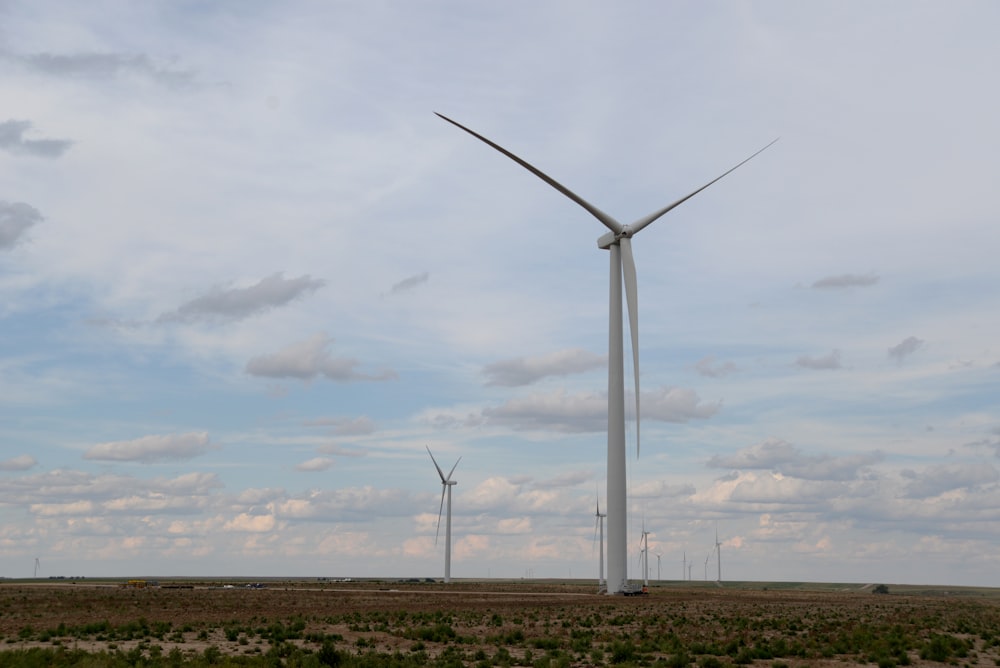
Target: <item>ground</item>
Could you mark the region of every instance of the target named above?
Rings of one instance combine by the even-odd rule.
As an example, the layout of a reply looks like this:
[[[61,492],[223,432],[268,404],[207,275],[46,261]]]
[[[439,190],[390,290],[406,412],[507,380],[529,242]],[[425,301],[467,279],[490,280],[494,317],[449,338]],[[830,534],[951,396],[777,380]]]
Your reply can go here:
[[[860,663],[888,668],[898,665],[1000,666],[1000,594],[999,590],[889,588],[889,594],[874,594],[872,586],[726,584],[678,582],[651,585],[648,595],[631,597],[600,596],[592,583],[531,581],[427,583],[385,581],[337,582],[275,580],[253,589],[246,582],[166,581],[155,587],[127,588],[116,582],[68,581],[0,582],[0,652],[33,647],[64,647],[95,651],[200,654],[209,648],[227,654],[265,654],[276,646],[313,652],[330,643],[342,652],[423,655],[428,661],[446,655],[468,665],[537,665],[539,661],[567,666],[630,664],[696,665],[702,668],[754,664],[771,668]]]

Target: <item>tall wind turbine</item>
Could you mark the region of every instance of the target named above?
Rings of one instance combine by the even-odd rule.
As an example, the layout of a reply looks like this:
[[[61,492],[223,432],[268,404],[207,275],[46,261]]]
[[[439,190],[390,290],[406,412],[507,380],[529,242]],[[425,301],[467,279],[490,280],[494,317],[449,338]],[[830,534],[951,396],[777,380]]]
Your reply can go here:
[[[654,221],[727,175],[773,144],[775,140],[721,175],[680,199],[627,225],[622,223],[582,198],[537,168],[485,137],[435,111],[438,116],[475,137],[516,162],[586,210],[610,230],[598,239],[598,247],[609,251],[610,263],[608,402],[607,508],[608,516],[608,595],[625,592],[627,576],[627,510],[624,387],[624,356],[622,298],[623,278],[630,330],[635,384],[637,457],[639,452],[639,380],[636,270],[631,247],[631,238]]]
[[[36,557],[34,561],[34,578],[37,578],[38,572],[40,568],[40,562],[39,558]]]
[[[600,512],[599,503],[599,498],[596,505],[595,522],[595,538],[599,528],[600,541],[599,564],[599,587],[605,585],[604,568],[604,519],[607,515]]]
[[[717,563],[717,582],[721,582],[721,545],[718,538],[718,527],[716,523],[716,530],[715,547],[717,555],[718,562]]]
[[[684,550],[682,560],[682,581],[686,579],[686,576],[688,572],[687,566],[686,553]]]
[[[660,568],[661,562],[660,562],[662,554],[661,553],[657,553],[656,555],[657,559],[657,581],[659,582],[661,579]]]
[[[450,478],[462,457],[458,459],[447,476],[444,475],[442,470],[436,461],[428,446],[425,446],[440,477],[442,485],[442,494],[436,533],[435,540],[436,544],[440,529],[441,514],[444,507],[445,497],[447,495],[446,531],[445,558],[445,566],[444,583],[450,583],[451,541],[452,509],[452,487],[458,483]]]

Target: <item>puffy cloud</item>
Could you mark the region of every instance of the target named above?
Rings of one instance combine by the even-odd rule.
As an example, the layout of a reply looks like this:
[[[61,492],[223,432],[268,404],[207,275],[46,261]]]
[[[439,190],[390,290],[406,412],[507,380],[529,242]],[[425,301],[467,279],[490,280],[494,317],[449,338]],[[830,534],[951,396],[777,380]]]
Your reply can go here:
[[[265,278],[253,285],[243,288],[213,288],[209,292],[182,305],[174,311],[162,315],[158,318],[158,322],[192,322],[201,321],[228,322],[240,320],[284,305],[307,293],[313,292],[323,286],[324,282],[307,275],[292,279],[287,279],[279,272]]]
[[[660,389],[643,393],[640,410],[642,419],[649,419],[672,423],[685,423],[694,419],[708,419],[715,415],[721,407],[719,403],[703,403],[694,390],[684,388],[668,387],[661,387]]]
[[[202,455],[214,448],[206,432],[193,432],[185,434],[151,435],[128,441],[119,441],[103,443],[92,446],[84,455],[84,459],[118,461],[136,461],[145,463],[174,460],[185,460]]]
[[[67,140],[43,139],[26,139],[22,136],[32,127],[32,122],[23,120],[7,120],[0,123],[0,148],[14,154],[21,154],[39,157],[54,158],[60,157],[71,146],[72,142]]]
[[[888,348],[888,356],[900,363],[907,357],[922,348],[925,342],[917,337],[909,336],[897,345]]]
[[[602,431],[607,427],[607,399],[599,395],[591,394],[571,395],[562,390],[546,394],[536,394],[521,398],[515,398],[497,407],[489,407],[481,410],[481,417],[487,424],[506,426],[516,430],[552,430],[573,433]]]
[[[333,466],[334,460],[324,457],[317,457],[298,464],[295,466],[295,470],[305,472],[319,472],[327,470]]]
[[[841,368],[841,354],[839,350],[833,350],[828,355],[817,357],[801,356],[796,360],[795,365],[804,368],[820,370],[833,370]]]
[[[27,470],[37,465],[37,462],[31,455],[23,454],[6,460],[0,461],[0,471],[22,471]]]
[[[484,367],[483,372],[488,378],[486,385],[510,387],[528,385],[549,376],[564,376],[587,371],[605,366],[608,358],[580,349],[571,349],[556,352],[548,355],[533,357],[524,357],[497,362]]]
[[[40,504],[32,504],[29,508],[31,513],[38,516],[47,517],[78,515],[88,515],[93,513],[95,509],[94,503],[88,500],[80,500],[72,502],[64,503]]]
[[[245,513],[238,515],[231,520],[227,521],[223,526],[223,531],[255,533],[265,533],[273,531],[277,527],[277,522],[274,516],[269,514],[265,515],[252,515]]]
[[[860,275],[854,274],[844,274],[825,277],[814,282],[811,287],[814,289],[838,289],[854,287],[868,287],[878,283],[879,277],[873,274]]]
[[[6,60],[17,63],[26,68],[36,72],[58,77],[90,79],[111,79],[126,76],[140,76],[159,83],[174,86],[192,83],[194,74],[189,71],[174,69],[159,65],[146,54],[99,53],[90,52],[71,54],[55,54],[49,53],[17,54],[7,53],[1,54]]]
[[[730,456],[713,456],[707,463],[708,467],[744,470],[768,470],[777,472],[783,475],[810,480],[848,481],[857,479],[863,470],[883,460],[883,455],[878,451],[841,457],[836,457],[825,455],[811,456],[803,454],[798,448],[784,441],[773,439],[757,445],[745,448]]]
[[[356,418],[339,417],[329,418],[321,418],[313,420],[309,420],[304,423],[307,426],[329,426],[333,427],[333,433],[338,436],[346,436],[365,435],[373,433],[376,429],[375,422],[370,418],[366,416],[361,416]]]
[[[42,214],[33,207],[23,202],[12,202],[0,201],[0,251],[12,248],[22,241],[24,236],[28,229],[43,220]]]
[[[902,471],[902,476],[909,481],[905,487],[905,493],[908,498],[924,498],[935,497],[954,490],[970,488],[1000,481],[1000,473],[990,464],[971,464],[951,465],[943,464],[930,466],[919,472],[908,470]]]
[[[321,333],[302,342],[293,344],[276,353],[263,355],[251,359],[246,366],[246,372],[251,375],[278,378],[295,378],[310,380],[320,376],[336,381],[389,380],[397,377],[395,372],[388,370],[373,375],[361,374],[354,369],[361,363],[351,358],[333,358],[326,349],[333,340]]]
[[[391,287],[390,292],[391,295],[399,294],[413,289],[422,284],[426,283],[429,279],[429,272],[424,272],[416,275],[411,276],[396,283]]]
[[[721,378],[729,375],[737,371],[738,367],[732,362],[725,362],[716,364],[714,356],[706,356],[698,361],[695,365],[695,369],[700,375],[715,378]]]

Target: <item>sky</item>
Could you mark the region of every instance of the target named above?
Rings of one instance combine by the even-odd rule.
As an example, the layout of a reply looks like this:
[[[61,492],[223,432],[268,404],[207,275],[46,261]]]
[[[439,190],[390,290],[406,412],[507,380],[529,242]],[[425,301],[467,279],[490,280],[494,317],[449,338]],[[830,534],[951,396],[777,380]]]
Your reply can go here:
[[[641,444],[636,453],[634,408],[628,411],[628,576],[641,580],[639,539],[647,530],[651,579],[716,579],[719,543],[723,579],[1000,586],[1000,207],[996,195],[1000,131],[998,3],[986,1],[590,1],[427,2],[0,0],[0,576],[442,577],[444,570],[441,482],[427,449],[453,478],[453,578],[598,578],[596,506],[606,509],[608,255],[595,241],[607,230],[590,214],[517,164],[434,114],[443,113],[512,151],[623,222],[631,222],[693,191],[778,137],[774,146],[637,234],[632,243],[638,272]]]

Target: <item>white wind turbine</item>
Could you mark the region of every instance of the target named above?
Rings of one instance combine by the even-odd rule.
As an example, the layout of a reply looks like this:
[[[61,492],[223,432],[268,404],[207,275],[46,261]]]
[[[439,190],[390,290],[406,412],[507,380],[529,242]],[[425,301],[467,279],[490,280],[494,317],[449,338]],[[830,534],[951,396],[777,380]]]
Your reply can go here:
[[[641,533],[641,542],[642,546],[641,553],[641,557],[643,565],[643,582],[644,586],[648,587],[648,573],[649,569],[648,550],[648,535],[651,533],[646,530],[645,531],[644,524]]]
[[[445,558],[445,566],[444,583],[450,583],[451,541],[452,509],[452,487],[457,484],[457,481],[451,480],[451,476],[461,459],[460,456],[447,476],[444,475],[442,470],[436,461],[428,446],[425,446],[440,477],[442,485],[442,494],[435,539],[436,544],[440,529],[441,514],[444,507],[445,497],[447,495],[446,531]]]
[[[599,587],[605,586],[604,569],[604,519],[607,515],[600,512],[599,503],[599,498],[596,503],[595,522],[595,538],[599,528],[600,541],[599,564]]]
[[[631,247],[631,238],[654,221],[735,170],[773,144],[775,140],[721,175],[671,204],[635,221],[630,225],[623,224],[519,157],[474,131],[435,111],[439,117],[465,131],[518,163],[597,218],[610,231],[598,239],[598,248],[610,251],[610,265],[608,408],[607,500],[608,524],[608,595],[625,592],[627,576],[627,511],[624,390],[624,354],[622,304],[622,288],[623,278],[629,318],[635,384],[637,457],[639,452],[639,380],[636,270]]]
[[[721,582],[721,545],[718,538],[718,527],[716,523],[716,529],[715,548],[717,556],[717,582]]]
[[[661,571],[660,573],[661,558],[662,554],[661,553],[657,553],[656,555],[657,559],[657,582],[661,581]]]

